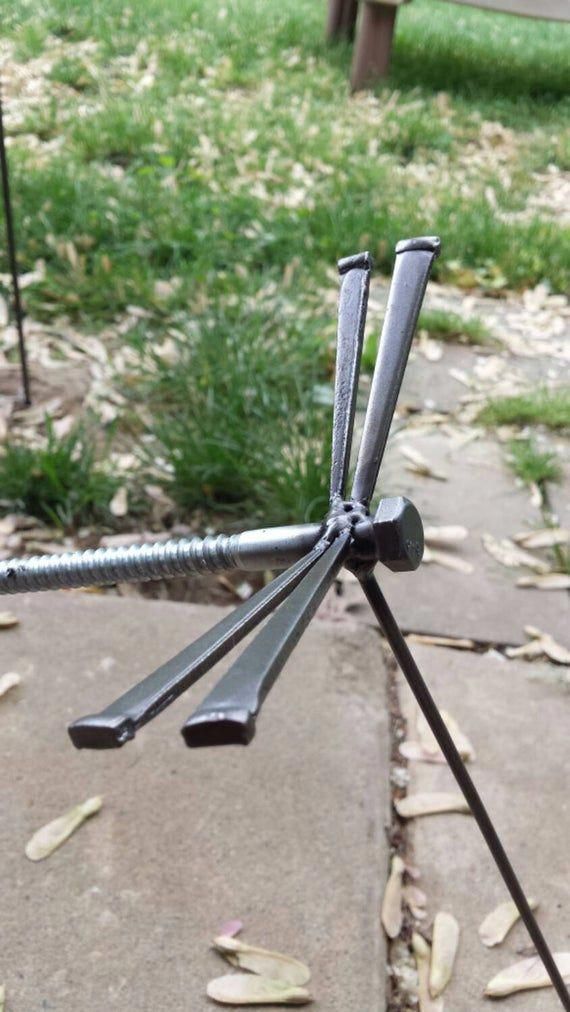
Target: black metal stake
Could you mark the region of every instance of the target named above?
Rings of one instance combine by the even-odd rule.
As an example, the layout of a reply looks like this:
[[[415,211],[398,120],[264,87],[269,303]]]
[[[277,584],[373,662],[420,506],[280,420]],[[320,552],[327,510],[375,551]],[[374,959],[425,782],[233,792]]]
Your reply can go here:
[[[550,949],[540,929],[513,868],[478,792],[456,747],[380,588],[373,575],[369,573],[360,577],[364,592],[397,660],[400,667],[427,721],[468,804],[523,921],[565,1010],[570,1011],[570,995]]]
[[[23,312],[20,293],[16,249],[10,193],[8,165],[6,153],[1,85],[0,80],[0,168],[2,179],[3,200],[6,226],[6,233],[9,267],[12,279],[14,313],[18,335],[19,350],[24,404],[28,407],[31,403],[30,379],[29,375],[23,327]]]

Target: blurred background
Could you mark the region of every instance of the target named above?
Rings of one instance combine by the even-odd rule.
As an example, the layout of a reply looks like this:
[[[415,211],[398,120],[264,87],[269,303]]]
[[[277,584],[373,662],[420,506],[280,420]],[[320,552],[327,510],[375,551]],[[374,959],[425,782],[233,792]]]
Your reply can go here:
[[[503,444],[505,466],[545,507],[549,488],[564,480],[565,431],[570,423],[570,389],[563,373],[568,361],[569,172],[568,25],[510,16],[431,0],[416,0],[398,10],[390,74],[367,89],[350,94],[351,43],[326,41],[326,6],[313,0],[252,0],[215,4],[194,0],[140,0],[123,7],[107,0],[2,3],[1,59],[4,115],[32,392],[32,407],[22,407],[17,340],[4,242],[1,249],[0,502],[4,558],[18,553],[130,541],[136,536],[321,518],[326,507],[339,257],[369,248],[379,276],[372,290],[364,371],[372,370],[396,240],[413,234],[440,234],[444,250],[435,269],[399,417],[400,428],[436,413],[474,438],[490,432]]]

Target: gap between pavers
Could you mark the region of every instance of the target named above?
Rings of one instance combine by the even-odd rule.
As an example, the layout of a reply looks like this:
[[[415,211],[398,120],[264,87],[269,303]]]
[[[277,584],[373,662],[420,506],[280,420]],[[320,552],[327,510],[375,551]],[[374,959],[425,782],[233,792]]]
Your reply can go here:
[[[478,757],[469,768],[526,893],[540,901],[537,918],[553,951],[570,951],[570,884],[567,843],[570,837],[570,802],[568,796],[570,695],[564,669],[551,665],[510,661],[413,644],[411,648],[439,707],[448,710],[471,740]],[[520,920],[501,945],[487,950],[478,939],[478,927],[486,915],[509,896],[472,816],[449,814],[414,819],[407,823],[414,861],[421,871],[420,886],[428,896],[428,918],[420,927],[430,932],[434,914],[440,909],[453,913],[461,927],[460,949],[453,976],[445,995],[445,1007],[455,1012],[496,1007],[492,1000],[481,997],[485,985],[498,971],[525,957],[517,951],[533,945]],[[447,766],[410,762],[409,792],[459,790]],[[561,1005],[552,988],[506,997],[500,1005],[504,1012],[555,1012]],[[408,737],[414,737],[417,706],[401,674],[397,675],[401,702],[408,724]]]
[[[215,672],[187,693],[120,751],[75,752],[67,737],[66,724],[80,715],[97,711],[219,619],[223,609],[65,592],[13,598],[8,605],[21,619],[20,627],[1,634],[3,671],[18,670],[23,683],[0,703],[2,790],[0,797],[0,848],[3,858],[0,884],[1,940],[0,980],[6,984],[9,1012],[35,1009],[102,1012],[114,1008],[169,1012],[214,1008],[204,994],[208,979],[232,971],[208,946],[224,920],[239,917],[246,923],[246,940],[294,954],[312,966],[315,1007],[334,1012],[351,1008],[383,1012],[385,1005],[385,947],[378,920],[387,866],[389,729],[385,696],[385,672],[377,635],[352,626],[313,621],[267,700],[250,748],[188,750],[179,733],[180,726],[214,682]],[[25,858],[24,847],[34,830],[95,793],[104,795],[104,808],[46,861],[34,865]]]

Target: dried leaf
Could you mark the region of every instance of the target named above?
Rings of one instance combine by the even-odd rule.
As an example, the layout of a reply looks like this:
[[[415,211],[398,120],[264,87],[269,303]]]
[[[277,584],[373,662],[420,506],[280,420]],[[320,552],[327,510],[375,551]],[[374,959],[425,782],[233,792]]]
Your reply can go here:
[[[451,978],[459,941],[459,925],[456,919],[449,913],[441,911],[435,915],[433,928],[431,962],[430,966],[429,989],[432,998],[438,998],[446,988]]]
[[[85,820],[99,811],[102,806],[102,797],[96,796],[75,807],[62,816],[57,818],[37,831],[32,837],[26,846],[25,851],[26,856],[32,861],[39,861],[49,856],[74,833]]]
[[[4,629],[11,628],[19,624],[19,619],[12,612],[4,611],[0,613],[0,629]]]
[[[405,458],[411,463],[405,466],[407,470],[425,477],[429,477],[441,481],[447,481],[447,475],[435,469],[423,455],[415,448],[404,445],[400,447],[400,451]]]
[[[534,640],[515,648],[506,648],[505,653],[508,658],[513,659],[535,659],[544,656],[544,651],[541,642],[537,640]]]
[[[290,956],[250,945],[236,938],[227,936],[219,936],[214,939],[213,944],[216,949],[227,957],[232,964],[256,974],[292,985],[302,986],[310,980],[310,971],[306,965]]]
[[[468,537],[468,531],[465,527],[458,525],[449,525],[447,526],[426,526],[424,529],[424,540],[430,545],[435,545],[436,547],[454,545]]]
[[[518,962],[499,972],[487,985],[484,994],[493,997],[501,997],[520,991],[550,986],[551,981],[543,964],[538,955]],[[561,952],[553,954],[556,964],[566,983],[570,983],[570,952]]]
[[[446,760],[441,751],[431,752],[424,748],[420,742],[407,740],[399,744],[399,751],[402,756],[409,761],[416,761],[440,764],[445,764]]]
[[[564,665],[570,665],[570,650],[560,644],[550,635],[533,626],[525,626],[525,632],[531,641],[517,648],[507,648],[505,652],[510,659],[519,658],[532,659],[544,655],[556,663]]]
[[[426,645],[468,650],[476,650],[476,644],[474,640],[463,638],[458,638],[425,634],[411,633],[406,637],[408,641]]]
[[[518,909],[511,899],[498,905],[483,921],[478,930],[479,936],[483,944],[488,947],[492,947],[503,942],[509,932],[520,916]],[[528,898],[528,904],[533,911],[538,905],[536,900]]]
[[[427,564],[436,563],[450,569],[463,573],[467,575],[472,573],[474,568],[472,564],[458,556],[452,554],[441,550],[425,547],[422,561]]]
[[[0,536],[5,537],[13,534],[17,530],[18,524],[18,517],[14,514],[8,514],[0,519]]]
[[[269,1004],[300,1005],[309,1003],[312,999],[308,991],[302,987],[296,987],[279,980],[245,974],[231,974],[210,981],[207,987],[207,996],[220,1004],[237,1005],[258,1005]]]
[[[441,710],[441,715],[458,751],[465,762],[476,760],[476,752],[471,742],[459,726],[456,720],[446,710]]]
[[[540,641],[542,645],[544,652],[549,659],[556,663],[564,665],[570,665],[570,651],[555,640],[552,636],[545,634]]]
[[[117,491],[110,502],[109,509],[113,516],[118,517],[124,517],[128,511],[128,495],[126,486],[121,486]]]
[[[21,680],[20,675],[14,672],[9,672],[0,677],[0,698],[7,694],[10,690],[20,684]]]
[[[219,933],[220,936],[230,937],[234,937],[242,931],[244,926],[242,921],[238,919],[234,919],[226,922],[221,926]]]
[[[461,729],[455,719],[448,711],[441,709],[440,714],[451,736],[456,747],[464,761],[473,761],[476,757],[475,751],[470,741]],[[439,746],[428,723],[421,710],[417,712],[416,727],[420,743],[425,750],[432,754],[440,753]]]
[[[525,576],[518,579],[516,584],[518,587],[531,588],[547,591],[570,590],[570,576],[563,573],[546,573],[548,574],[533,576],[534,577]]]
[[[411,794],[402,799],[396,800],[394,804],[397,812],[403,819],[450,812],[458,812],[470,814],[470,809],[463,796],[457,793],[439,792],[420,792],[422,793]]]
[[[535,557],[525,550],[518,547],[514,542],[507,538],[499,540],[485,532],[482,536],[482,543],[485,550],[497,561],[508,568],[518,568],[522,566],[532,569],[536,572],[544,574],[549,572],[550,566],[545,561]]]
[[[420,1012],[443,1012],[443,999],[432,999],[429,990],[430,957],[431,955],[430,947],[423,937],[415,931],[412,936],[412,949],[415,957],[418,976],[418,994],[419,998]]]
[[[514,535],[513,540],[525,548],[532,549],[553,547],[561,545],[570,544],[570,530],[561,528],[550,527],[527,532],[522,532]]]
[[[398,936],[402,927],[403,916],[402,905],[402,883],[405,866],[403,861],[398,855],[394,855],[391,864],[391,869],[384,893],[381,914],[381,921],[387,935],[391,940]]]
[[[418,343],[417,347],[419,352],[430,362],[435,362],[440,361],[443,355],[443,348],[442,343],[431,338],[427,330],[420,330]]]

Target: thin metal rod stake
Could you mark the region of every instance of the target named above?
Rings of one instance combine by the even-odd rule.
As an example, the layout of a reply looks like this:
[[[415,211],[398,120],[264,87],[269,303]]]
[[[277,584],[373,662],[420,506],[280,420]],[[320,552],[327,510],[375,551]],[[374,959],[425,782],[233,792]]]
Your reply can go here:
[[[507,887],[566,1012],[570,1012],[570,996],[550,949],[540,929],[513,868],[478,792],[455,746],[447,728],[376,580],[372,574],[359,577],[365,594],[416,699],[444,755],[455,778],[465,797]]]
[[[31,406],[30,381],[23,328],[23,312],[20,294],[15,237],[10,192],[8,164],[6,152],[3,118],[3,111],[1,85],[0,80],[0,167],[6,228],[7,247],[9,266],[12,280],[14,313],[18,337],[23,394],[23,399],[26,406]]]

